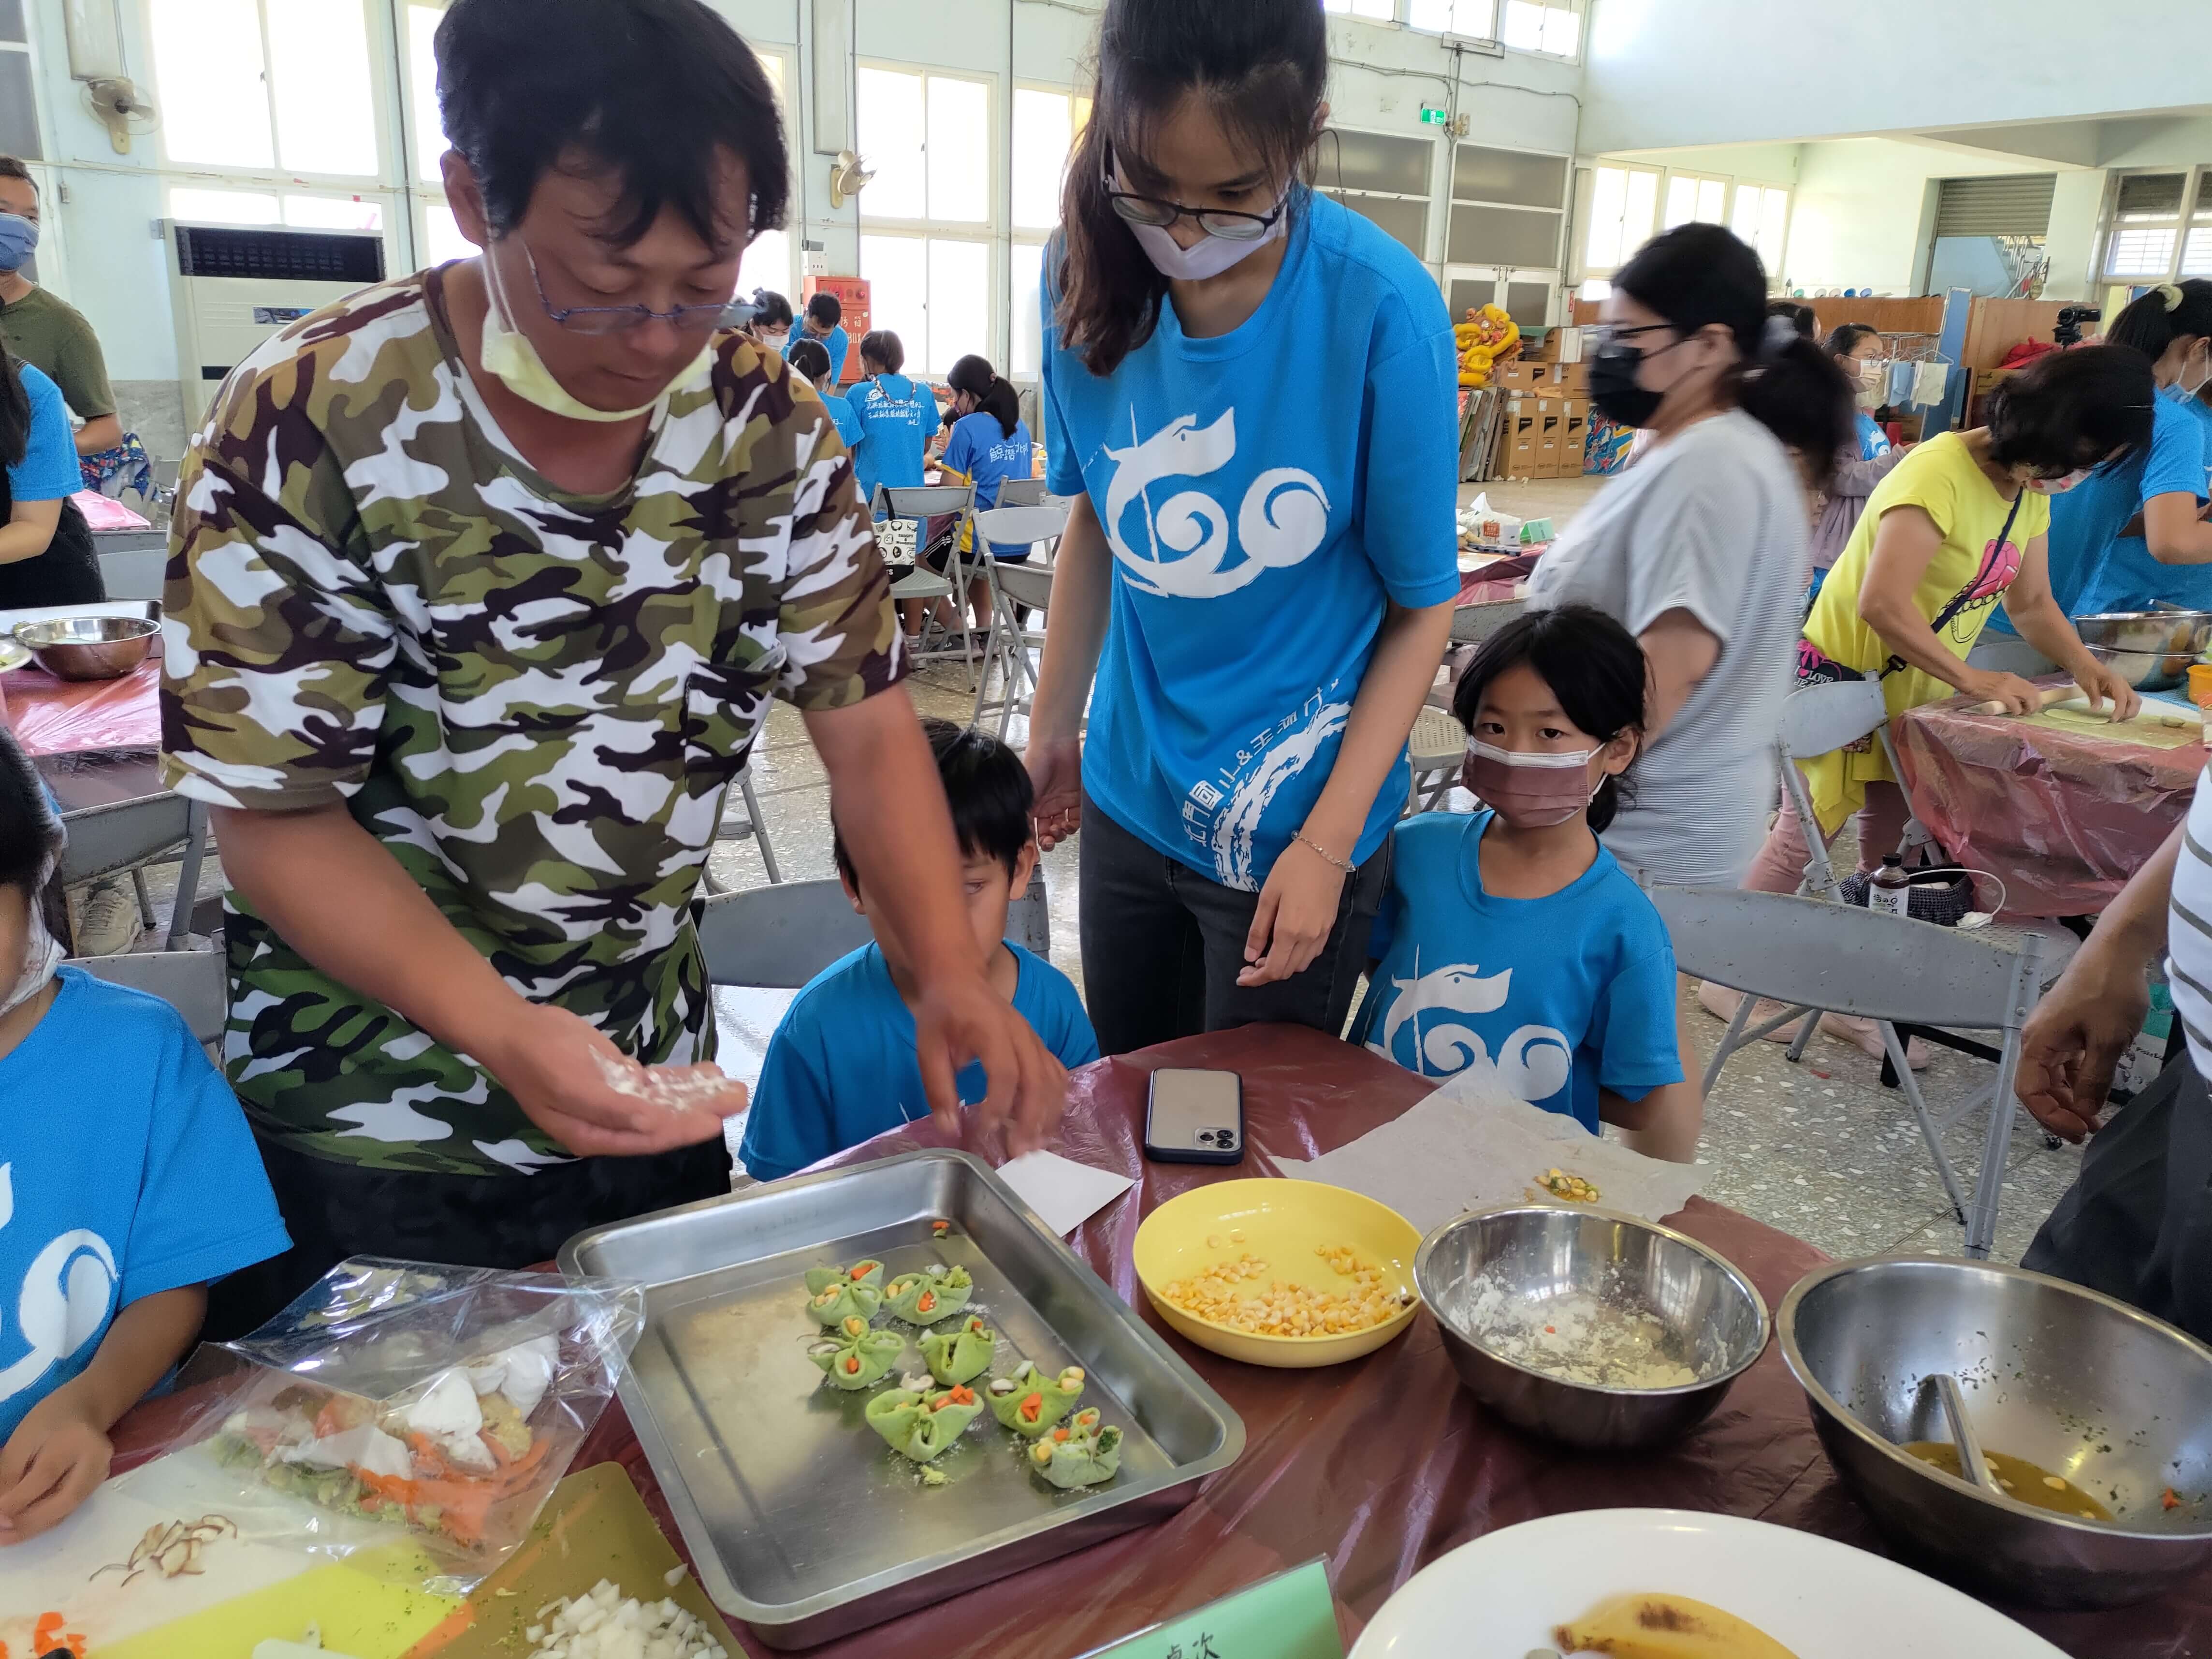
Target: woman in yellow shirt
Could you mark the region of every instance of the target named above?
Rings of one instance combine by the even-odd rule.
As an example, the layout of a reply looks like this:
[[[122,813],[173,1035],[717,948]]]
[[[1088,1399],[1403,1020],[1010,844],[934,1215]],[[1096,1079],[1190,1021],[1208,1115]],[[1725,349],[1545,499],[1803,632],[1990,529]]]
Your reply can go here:
[[[2000,601],[2019,634],[2071,674],[2094,708],[2109,700],[2123,719],[2140,706],[2136,691],[2088,653],[2051,594],[2045,550],[2050,496],[2070,489],[2095,467],[2123,459],[2148,441],[2155,390],[2148,359],[2125,348],[2096,346],[2048,354],[2004,382],[1990,398],[1985,426],[1921,443],[1877,487],[1808,616],[1799,654],[1800,684],[1881,675],[1889,715],[1958,694],[1999,702],[2016,714],[2039,708],[2038,688],[2016,676],[1969,667],[1965,659]],[[1802,763],[1824,840],[1832,840],[1847,817],[1857,813],[1861,868],[1871,870],[1899,843],[1910,809],[1873,737]],[[1753,890],[1796,892],[1808,857],[1802,824],[1786,791],[1778,816],[1743,884]]]

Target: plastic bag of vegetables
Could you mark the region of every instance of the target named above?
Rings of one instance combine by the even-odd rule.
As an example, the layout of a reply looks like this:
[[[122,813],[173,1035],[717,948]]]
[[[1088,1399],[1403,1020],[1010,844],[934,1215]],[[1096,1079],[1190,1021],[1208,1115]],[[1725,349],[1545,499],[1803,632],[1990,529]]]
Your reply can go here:
[[[643,1324],[642,1290],[626,1283],[354,1257],[339,1266],[265,1325],[240,1341],[202,1346],[178,1378],[178,1396],[189,1410],[177,1446],[222,1469],[235,1493],[222,1507],[245,1530],[330,1557],[400,1540],[421,1545],[453,1587],[478,1580],[520,1543],[614,1393],[617,1373]]]

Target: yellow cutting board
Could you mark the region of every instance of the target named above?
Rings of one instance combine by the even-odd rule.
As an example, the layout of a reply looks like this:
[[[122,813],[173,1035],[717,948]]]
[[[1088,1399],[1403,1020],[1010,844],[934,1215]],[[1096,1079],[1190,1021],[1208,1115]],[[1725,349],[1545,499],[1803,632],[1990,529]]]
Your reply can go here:
[[[356,1554],[123,1641],[88,1649],[88,1659],[248,1659],[258,1642],[272,1638],[300,1641],[312,1625],[319,1629],[324,1646],[350,1659],[400,1659],[419,1638],[452,1613],[457,1599],[428,1593],[416,1586],[440,1570],[418,1547],[404,1545]]]

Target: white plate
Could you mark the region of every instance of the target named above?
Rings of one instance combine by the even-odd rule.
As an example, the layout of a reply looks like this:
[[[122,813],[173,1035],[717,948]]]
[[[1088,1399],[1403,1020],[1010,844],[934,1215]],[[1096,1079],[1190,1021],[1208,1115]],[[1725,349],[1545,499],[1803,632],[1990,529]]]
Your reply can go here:
[[[1358,1640],[1351,1659],[1524,1659],[1533,1652],[1551,1653],[1550,1632],[1610,1595],[1663,1590],[1705,1601],[1749,1622],[1803,1659],[2065,1659],[2060,1650],[1964,1594],[1880,1557],[1810,1534],[1729,1516],[1661,1510],[1609,1510],[1557,1516],[1506,1528],[1453,1551],[1421,1571],[1386,1602]]]
[[[24,665],[31,661],[31,653],[11,638],[0,636],[0,672],[7,672]]]

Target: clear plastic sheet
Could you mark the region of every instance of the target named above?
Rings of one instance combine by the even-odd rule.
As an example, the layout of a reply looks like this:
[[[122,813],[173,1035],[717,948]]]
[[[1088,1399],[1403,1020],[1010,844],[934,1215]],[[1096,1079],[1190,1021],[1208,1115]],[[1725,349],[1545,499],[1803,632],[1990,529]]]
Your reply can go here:
[[[182,1411],[168,1449],[183,1449],[205,1484],[220,1485],[220,1510],[248,1540],[283,1541],[307,1553],[337,1558],[406,1536],[439,1564],[442,1586],[465,1586],[483,1577],[520,1543],[612,1397],[617,1372],[643,1325],[642,1291],[628,1284],[358,1257],[345,1261],[247,1339],[200,1348],[178,1379]]]
[[[0,701],[4,701],[6,722],[27,753],[35,757],[95,750],[156,749],[161,742],[159,698],[161,659],[153,655],[130,674],[108,681],[64,682],[36,669],[27,668],[0,675]]]
[[[2186,814],[2207,756],[2201,744],[2162,749],[2092,732],[2077,732],[1972,711],[1961,699],[1909,710],[1893,724],[1893,738],[1916,814],[1959,862],[2002,879],[2008,912],[2038,918],[2101,913]]]

